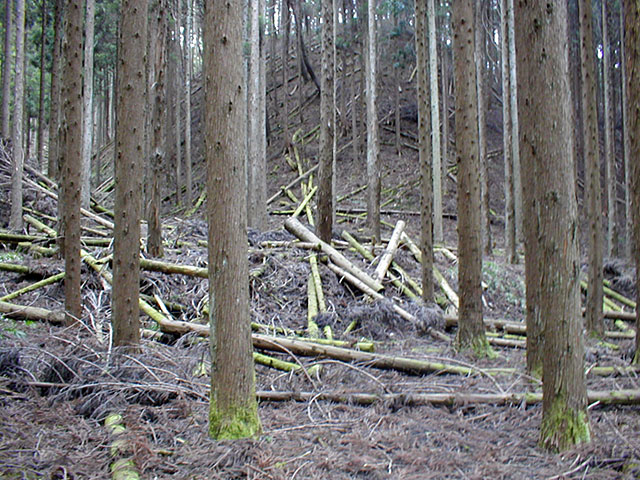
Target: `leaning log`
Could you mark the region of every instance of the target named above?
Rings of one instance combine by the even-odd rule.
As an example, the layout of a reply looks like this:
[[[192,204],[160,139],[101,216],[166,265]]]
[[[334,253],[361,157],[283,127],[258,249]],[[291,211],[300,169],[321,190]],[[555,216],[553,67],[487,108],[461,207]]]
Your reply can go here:
[[[303,241],[312,243],[319,245],[319,249],[329,257],[333,263],[355,276],[373,290],[377,292],[383,289],[382,284],[372,278],[366,273],[358,268],[338,251],[328,244],[322,241],[312,232],[302,225],[303,224],[295,218],[288,218],[285,222],[285,228],[291,233]]]

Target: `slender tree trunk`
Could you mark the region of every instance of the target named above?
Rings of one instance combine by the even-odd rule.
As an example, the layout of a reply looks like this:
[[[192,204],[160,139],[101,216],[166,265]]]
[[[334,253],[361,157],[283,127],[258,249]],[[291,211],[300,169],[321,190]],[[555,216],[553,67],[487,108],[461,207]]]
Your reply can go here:
[[[93,148],[93,68],[95,0],[86,0],[86,8],[85,36],[84,53],[84,80],[83,103],[84,107],[83,112],[84,117],[83,122],[83,150],[82,173],[82,187],[81,202],[83,208],[88,208],[90,203],[91,185],[91,163]]]
[[[193,192],[192,157],[192,141],[191,124],[192,120],[191,105],[191,83],[193,66],[192,53],[193,7],[191,0],[187,0],[187,19],[185,37],[185,51],[186,55],[185,64],[185,140],[185,154],[184,152],[186,193],[185,202],[188,207],[192,206]]]
[[[631,210],[633,230],[632,234],[633,242],[632,250],[636,265],[636,272],[640,272],[640,163],[637,159],[640,159],[640,2],[627,0],[623,2],[625,22],[624,37],[626,80],[627,108],[626,115],[628,123],[629,143],[628,158],[636,161],[630,161],[630,180]],[[640,336],[636,336],[636,349],[633,361],[636,365],[640,363]],[[640,302],[640,275],[636,273],[636,301]],[[640,332],[640,309],[636,309],[636,329]]]
[[[357,70],[358,49],[354,40],[354,45],[352,57],[351,82],[352,116],[351,114],[352,140],[352,154],[354,161],[359,157],[361,149],[360,142],[360,135],[358,127],[359,111],[359,106],[362,98],[359,95],[359,90]],[[355,19],[352,13],[350,17],[352,36],[355,40],[358,34],[358,25],[359,19]],[[361,63],[361,71],[365,68]]]
[[[174,103],[174,108],[173,137],[175,142],[176,186],[176,195],[177,203],[181,204],[183,197],[183,189],[186,183],[186,166],[183,171],[182,141],[181,108],[183,97],[183,67],[184,65],[181,44],[182,20],[180,4],[180,0],[178,0],[174,5],[175,28],[170,45],[172,52],[168,57],[171,61],[172,65],[172,69],[176,74],[172,76],[173,86],[173,91],[175,95],[171,97]]]
[[[63,25],[62,21],[63,9],[63,0],[55,0],[54,7],[54,38],[52,52],[52,66],[50,96],[49,125],[49,139],[47,174],[52,179],[58,179],[59,160],[58,156],[60,119],[60,70],[61,40]]]
[[[40,169],[44,172],[46,167],[44,159],[44,148],[45,116],[45,95],[46,51],[46,45],[47,19],[48,15],[45,1],[43,1],[41,7],[41,26],[42,30],[40,39],[41,43],[40,48],[40,71],[39,94],[38,122],[37,143],[37,163]]]
[[[366,83],[367,87],[367,167],[368,189],[367,219],[370,232],[376,241],[380,241],[380,207],[381,179],[379,159],[379,149],[377,103],[377,50],[376,27],[376,0],[368,0],[368,54]]]
[[[519,51],[527,51],[528,55],[518,55],[518,89],[521,118],[520,141],[522,148],[523,173],[529,178],[525,192],[526,197],[535,196],[535,215],[538,229],[527,228],[526,264],[536,261],[538,283],[537,288],[543,336],[542,359],[543,367],[543,415],[540,434],[540,446],[552,450],[565,450],[573,445],[590,441],[583,362],[584,349],[580,314],[579,281],[578,223],[574,181],[570,91],[569,90],[566,1],[548,3],[528,3],[518,2],[516,14],[516,44]],[[527,204],[534,203],[527,198]]]
[[[633,243],[632,234],[633,230],[631,188],[631,168],[630,145],[628,110],[627,77],[626,64],[626,54],[624,38],[624,6],[620,7],[620,33],[622,41],[620,43],[621,72],[622,122],[622,129],[623,159],[625,179],[625,237],[624,241],[625,249],[625,258],[632,260],[632,247]]]
[[[422,285],[423,293],[422,297],[425,303],[430,303],[434,301],[433,260],[433,181],[431,156],[434,152],[431,148],[431,109],[427,75],[428,69],[428,47],[427,43],[428,31],[428,3],[432,0],[415,0],[415,27],[417,82],[418,121],[419,158],[421,181],[421,243],[422,265]]]
[[[510,114],[512,137],[511,136],[512,143],[511,147],[513,163],[514,189],[516,240],[521,243],[523,236],[523,206],[522,179],[519,142],[519,128],[517,90],[517,74],[516,55],[515,32],[514,7],[514,0],[507,0],[509,6],[507,19],[509,32],[507,37],[509,46],[509,74],[510,78],[509,87],[510,87],[509,98],[511,103],[510,110]]]
[[[12,18],[12,6],[14,2],[11,0],[5,0],[5,23],[4,52],[4,57],[2,79],[3,79],[2,90],[2,117],[1,126],[3,139],[8,139],[11,134],[10,125],[10,106],[11,84],[12,48],[12,29],[13,25]]]
[[[290,29],[290,13],[287,0],[281,0],[280,9],[281,17],[280,22],[282,33],[281,37],[282,43],[281,55],[282,69],[283,99],[283,118],[282,122],[283,128],[283,149],[285,154],[290,153],[291,147],[291,138],[289,130],[289,87],[288,83],[289,71],[289,51]]]
[[[320,111],[319,177],[318,206],[318,232],[320,239],[327,243],[331,242],[334,212],[333,199],[333,169],[334,163],[333,140],[335,133],[334,114],[335,110],[334,85],[334,49],[333,0],[322,0],[322,65]]]
[[[475,63],[473,61],[475,39],[473,29],[473,2],[469,0],[460,0],[453,3],[454,61],[454,74],[456,114],[456,142],[458,173],[458,273],[460,293],[459,326],[456,342],[458,349],[471,349],[479,356],[490,355],[490,349],[484,330],[482,304],[482,238],[481,215],[481,185],[477,173],[480,169],[478,154],[478,122]]]
[[[244,114],[242,53],[242,7],[240,2],[223,2],[216,0],[206,0],[205,5],[204,61],[205,95],[205,150],[207,155],[209,280],[211,367],[211,385],[209,434],[216,439],[228,439],[256,436],[261,429],[257,408],[249,315],[249,307],[247,247],[246,187],[244,173],[244,135],[238,134],[245,128]]]
[[[578,3],[581,45],[581,81],[582,87],[581,98],[583,117],[583,137],[585,172],[585,211],[587,219],[587,235],[588,281],[585,323],[587,331],[591,334],[602,335],[604,330],[602,302],[603,298],[603,244],[602,215],[599,153],[596,86],[592,11],[591,0],[580,0]]]
[[[449,159],[449,71],[448,48],[445,42],[440,42],[441,66],[442,118],[442,151],[441,172],[442,180],[441,184],[442,188],[441,196],[445,198],[447,190],[447,178]],[[441,19],[441,23],[440,27],[443,35],[447,28],[448,23],[446,17]],[[446,4],[446,0],[442,0],[440,7],[443,8]]]
[[[394,58],[393,65],[394,100],[394,112],[395,116],[394,120],[395,130],[395,148],[397,156],[401,156],[401,126],[400,103],[401,80],[399,71],[401,63]],[[398,9],[393,7],[393,30],[391,36],[393,42],[394,56],[398,55],[401,47],[399,37],[400,36],[393,32],[397,32],[399,24],[398,19]]]
[[[505,255],[509,263],[514,264],[518,262],[516,229],[516,193],[512,142],[513,134],[513,124],[511,120],[511,86],[509,44],[509,36],[510,32],[508,20],[510,4],[508,0],[501,0],[501,52],[503,127],[503,147],[505,178],[504,186],[505,192]]]
[[[608,257],[613,257],[618,255],[618,236],[616,214],[616,194],[617,178],[614,137],[613,124],[613,110],[611,72],[610,63],[611,65],[610,40],[608,30],[608,15],[607,2],[603,0],[602,5],[603,65],[604,125],[605,181],[607,196],[607,226],[606,249]]]
[[[167,31],[166,0],[160,0],[153,3],[154,7],[151,13],[152,20],[155,24],[156,38],[155,59],[150,59],[154,62],[155,80],[153,86],[153,105],[152,122],[153,136],[150,160],[151,166],[149,170],[150,174],[147,180],[148,200],[146,215],[148,227],[147,238],[147,251],[151,256],[158,257],[163,256],[162,235],[162,229],[160,215],[160,201],[159,180],[166,157],[166,147],[167,143],[165,125],[168,114],[165,110],[166,103],[165,88],[167,65],[166,59],[167,45]]]
[[[249,62],[249,135],[248,144],[249,152],[248,179],[248,226],[263,231],[266,227],[266,147],[264,139],[265,133],[265,120],[266,114],[264,100],[264,85],[261,78],[262,48],[260,37],[260,19],[264,13],[261,0],[250,0],[250,38],[251,52]]]
[[[61,179],[63,205],[62,210],[62,221],[64,234],[63,249],[65,260],[65,302],[66,322],[70,324],[80,320],[82,311],[81,289],[80,226],[82,145],[82,56],[77,52],[82,52],[84,7],[84,0],[70,0],[66,5],[65,30],[63,51],[65,56],[62,71],[62,131],[61,152],[65,152],[62,158]]]
[[[23,132],[23,118],[25,77],[24,64],[25,54],[24,50],[25,30],[25,5],[24,0],[16,0],[16,51],[14,85],[14,106],[12,131],[13,157],[11,181],[11,208],[9,226],[11,230],[18,231],[22,229],[23,200],[22,195],[22,179],[24,167]]]
[[[481,213],[482,239],[483,251],[488,255],[492,254],[489,203],[489,191],[487,145],[487,134],[486,121],[488,104],[485,99],[488,98],[485,72],[487,63],[486,54],[485,27],[483,18],[484,8],[482,2],[476,2],[475,7],[475,53],[476,85],[478,108],[478,150],[480,170],[481,196]]]
[[[125,346],[137,350],[140,340],[139,305],[139,272],[140,232],[143,168],[140,160],[145,140],[144,128],[146,112],[146,55],[142,54],[147,48],[147,0],[121,0],[121,23],[119,31],[117,106],[115,173],[115,213],[112,308],[113,312],[113,342],[115,346]]]
[[[430,147],[432,151],[433,201],[433,218],[434,240],[440,243],[444,243],[443,218],[443,194],[442,159],[441,149],[438,80],[437,45],[436,38],[437,36],[435,20],[436,16],[434,0],[428,0],[427,4],[429,49],[429,78],[430,84],[431,134],[432,138]]]

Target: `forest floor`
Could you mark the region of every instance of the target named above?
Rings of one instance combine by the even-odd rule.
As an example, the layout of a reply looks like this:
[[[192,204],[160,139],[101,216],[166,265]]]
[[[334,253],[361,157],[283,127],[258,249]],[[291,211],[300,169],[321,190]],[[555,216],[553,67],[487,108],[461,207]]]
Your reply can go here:
[[[305,367],[294,372],[284,372],[256,364],[256,382],[263,433],[256,439],[217,443],[208,437],[209,343],[196,334],[162,335],[149,317],[141,316],[146,328],[140,355],[123,355],[110,349],[110,285],[93,269],[83,266],[83,293],[85,312],[82,327],[66,328],[54,323],[0,318],[0,478],[108,479],[115,458],[131,456],[143,479],[615,479],[640,477],[640,419],[638,406],[590,401],[591,443],[560,454],[547,453],[537,446],[541,404],[509,399],[526,392],[541,392],[540,382],[526,375],[523,339],[489,328],[506,346],[493,345],[497,358],[480,360],[454,351],[450,342],[434,339],[415,323],[404,321],[391,308],[393,302],[427,323],[432,320],[427,311],[385,280],[385,301],[371,302],[321,262],[319,266],[328,312],[316,319],[321,328],[329,324],[336,339],[345,340],[352,346],[359,340],[373,341],[376,353],[467,368],[468,372],[452,373],[445,367],[425,373],[378,368],[370,362],[349,362],[328,357],[308,357],[261,351]],[[287,215],[275,213],[296,206],[280,197],[271,204],[268,232],[249,231],[251,320],[265,326],[260,332],[274,334],[281,328],[303,332],[307,325],[307,291],[310,251],[290,243],[296,239],[282,228]],[[400,219],[407,221],[406,231],[416,242],[419,237],[417,152],[404,146],[400,157],[389,144],[393,134],[383,129],[383,203],[383,219],[393,225]],[[524,275],[522,266],[503,262],[500,215],[494,217],[495,250],[484,262],[484,318],[524,322]],[[207,300],[207,280],[198,277],[143,271],[141,289],[158,309],[165,305],[171,318],[204,325],[203,309]],[[585,363],[588,390],[603,392],[639,388],[637,375],[624,371],[633,342],[629,337],[588,345]],[[206,227],[201,211],[192,218],[169,211],[164,219],[165,262],[206,267]],[[2,244],[0,261],[28,266],[29,274],[0,271],[0,297],[63,270],[63,262]],[[364,219],[357,213],[366,206],[365,192],[358,192],[338,205],[351,216],[341,217],[333,236],[337,244],[344,230],[367,242]],[[338,163],[338,196],[351,193],[364,183],[364,157],[354,158],[346,148]],[[269,149],[268,195],[274,194],[299,175],[284,160],[276,141]],[[63,311],[64,292],[59,282],[10,300],[18,304]],[[456,257],[455,181],[448,177],[445,201],[445,246]],[[55,216],[55,202],[27,185],[24,203],[48,222],[46,215]],[[622,261],[608,261],[608,276],[629,297],[632,272]],[[114,437],[103,423],[111,412],[122,415],[124,444],[116,457],[110,456]],[[450,255],[435,253],[436,265],[453,289],[457,291],[457,265]],[[420,265],[403,244],[394,257],[410,277],[420,280]],[[497,155],[490,168],[491,188],[502,189],[501,160]],[[369,274],[376,267],[344,247],[340,251]],[[2,198],[7,200],[10,180],[6,161],[0,164]],[[452,338],[456,329],[440,320],[428,325]],[[111,247],[86,247],[95,258],[107,259]],[[477,394],[502,396],[502,403],[479,403]],[[303,159],[313,159],[314,140],[299,149]],[[3,224],[8,218],[8,201],[1,201],[0,214]],[[490,134],[490,153],[499,149],[499,136]],[[502,212],[500,195],[493,195],[492,210]],[[422,401],[430,394],[442,394],[443,403]],[[621,367],[608,376],[597,369],[603,366]],[[357,325],[349,334],[342,333],[353,320]],[[383,227],[383,240],[388,238],[392,228]],[[204,178],[201,166],[195,173],[196,180]],[[292,189],[300,200],[303,196],[298,185]],[[94,232],[102,227],[87,219]],[[416,126],[409,117],[408,130]]]

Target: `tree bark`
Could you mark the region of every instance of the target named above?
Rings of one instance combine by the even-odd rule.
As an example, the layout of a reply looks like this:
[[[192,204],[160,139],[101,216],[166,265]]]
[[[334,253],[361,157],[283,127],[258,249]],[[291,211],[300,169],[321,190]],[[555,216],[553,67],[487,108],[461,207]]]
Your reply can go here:
[[[204,64],[205,92],[205,148],[207,159],[209,277],[211,366],[210,435],[216,439],[251,437],[260,433],[261,428],[257,410],[249,313],[248,269],[246,229],[247,225],[246,188],[243,165],[244,136],[239,134],[244,128],[242,45],[242,7],[240,3],[209,0],[205,2]]]
[[[633,230],[633,257],[636,263],[636,272],[640,272],[640,164],[638,160],[640,156],[640,2],[631,0],[626,0],[624,4],[624,11],[625,23],[624,36],[626,79],[627,106],[626,115],[628,123],[629,141],[628,159],[636,159],[630,162],[630,183],[631,207]],[[634,364],[640,364],[640,335],[636,335],[636,349],[634,359]],[[640,275],[636,274],[636,305],[640,305]],[[640,310],[636,308],[636,330],[640,332]]]
[[[433,233],[435,242],[444,243],[443,222],[443,187],[442,164],[440,129],[439,95],[438,92],[438,71],[436,18],[435,4],[434,0],[427,0],[429,52],[430,107],[431,111],[431,156],[433,183]]]
[[[376,27],[376,0],[367,0],[368,35],[367,50],[368,55],[366,80],[367,98],[367,177],[368,181],[367,200],[367,221],[370,232],[376,241],[380,239],[380,209],[381,179],[379,159],[379,149],[377,103],[377,50]]]
[[[14,84],[14,105],[12,130],[13,158],[11,180],[11,206],[9,228],[16,231],[22,230],[22,210],[23,206],[22,189],[22,178],[24,167],[23,132],[23,124],[25,76],[25,53],[24,49],[25,33],[25,5],[24,0],[16,0],[16,11],[16,50]]]
[[[90,204],[91,184],[91,163],[93,148],[93,82],[94,78],[93,67],[95,4],[95,0],[86,0],[86,6],[85,36],[84,51],[84,63],[83,120],[82,183],[81,204],[83,208],[88,209]]]
[[[481,219],[483,252],[490,256],[492,252],[492,244],[490,222],[489,199],[490,195],[489,190],[487,146],[487,121],[488,105],[487,84],[485,72],[487,68],[486,43],[486,29],[484,23],[484,14],[485,8],[482,2],[476,2],[475,7],[475,53],[476,85],[478,108],[478,150],[480,170],[481,194]]]
[[[112,308],[113,312],[113,342],[115,346],[126,346],[132,349],[137,349],[140,339],[139,308],[139,272],[140,230],[143,172],[141,159],[145,140],[144,136],[146,87],[145,63],[147,42],[147,0],[123,0],[119,40],[116,141],[115,172],[115,213]]]
[[[607,208],[606,212],[607,222],[606,250],[609,257],[614,257],[618,255],[618,232],[616,216],[617,206],[616,193],[617,189],[617,176],[613,124],[613,95],[611,78],[612,74],[610,64],[611,64],[610,41],[608,29],[608,14],[607,1],[602,1],[602,34],[603,60],[602,67],[603,71],[604,121],[604,129],[605,181],[607,197]]]
[[[622,40],[620,43],[620,55],[621,59],[620,72],[621,76],[622,118],[622,132],[623,158],[625,182],[624,190],[625,206],[625,235],[624,239],[625,251],[625,258],[632,260],[633,241],[632,236],[633,231],[631,189],[631,168],[629,132],[628,105],[627,85],[626,58],[626,54],[624,38],[624,7],[620,7],[620,33]]]
[[[334,85],[334,50],[333,0],[322,0],[322,42],[321,46],[322,58],[320,109],[319,182],[317,216],[318,235],[323,242],[330,243],[332,231],[334,214],[333,195],[333,159],[333,140],[335,133],[335,127],[333,114],[335,110]]]
[[[37,149],[37,160],[40,170],[44,172],[46,166],[44,160],[44,135],[46,123],[45,118],[45,89],[46,67],[47,21],[48,15],[46,6],[46,2],[43,1],[41,7],[41,19],[40,56],[39,102],[38,113]]]
[[[70,0],[66,7],[65,30],[63,51],[64,55],[64,67],[62,71],[62,131],[61,152],[65,153],[62,163],[61,173],[62,201],[62,224],[64,232],[63,253],[65,260],[65,300],[66,322],[70,324],[80,320],[82,311],[81,290],[80,226],[82,143],[82,59],[84,0]]]
[[[193,185],[192,162],[192,141],[191,124],[192,120],[191,105],[191,83],[193,71],[192,47],[193,13],[193,6],[191,0],[187,0],[187,15],[185,35],[185,69],[184,73],[185,77],[185,136],[184,140],[185,144],[184,154],[185,172],[185,182],[186,186],[185,203],[190,209],[193,201]]]
[[[478,154],[478,135],[476,77],[475,64],[473,60],[475,39],[474,32],[473,2],[469,0],[460,0],[453,4],[454,59],[456,120],[456,142],[458,173],[458,252],[459,256],[458,271],[460,295],[460,306],[459,315],[461,320],[456,339],[458,349],[473,349],[478,356],[489,355],[490,350],[484,331],[482,304],[482,263],[481,190],[480,181],[477,173],[480,169]]]
[[[13,22],[12,19],[12,9],[13,1],[7,0],[5,3],[5,18],[4,55],[2,79],[2,112],[1,130],[2,138],[8,139],[11,134],[10,125],[10,105],[11,81],[12,35]]]
[[[290,13],[287,0],[281,0],[280,9],[281,16],[280,21],[280,28],[282,32],[281,38],[282,44],[281,52],[282,72],[283,98],[282,124],[283,130],[283,149],[285,154],[290,153],[291,147],[291,141],[289,129],[289,88],[288,84],[289,76],[289,57],[290,23]]]
[[[543,414],[539,440],[542,447],[551,450],[560,451],[590,440],[583,361],[584,353],[579,291],[579,266],[577,206],[575,191],[571,121],[572,113],[569,88],[566,2],[518,2],[516,14],[516,34],[519,106],[521,110],[520,141],[525,176],[532,179],[533,189],[527,188],[524,195],[536,197],[535,215],[538,226],[537,236],[530,227],[525,244],[527,265],[534,260],[537,264],[537,295],[543,326],[542,362],[543,366]],[[526,324],[529,335],[534,334]]]
[[[509,263],[514,264],[518,262],[516,229],[516,209],[515,200],[516,196],[513,151],[513,124],[511,120],[511,86],[509,44],[509,25],[508,20],[510,4],[508,0],[501,0],[501,57],[502,91],[503,135],[503,147],[505,178],[504,184],[505,196],[505,255]]]
[[[430,133],[432,117],[430,115],[431,105],[428,89],[427,73],[429,68],[428,61],[429,50],[427,45],[428,31],[428,4],[433,0],[415,0],[415,13],[416,31],[415,35],[416,47],[417,89],[418,116],[419,158],[421,181],[421,239],[420,246],[422,262],[422,297],[426,304],[434,301],[433,260],[433,210],[434,184],[433,179],[431,137]]]
[[[149,60],[154,62],[155,79],[153,83],[152,142],[150,156],[148,160],[151,165],[148,169],[147,186],[147,202],[146,215],[148,227],[147,238],[147,251],[151,256],[158,257],[163,256],[162,235],[162,229],[160,215],[160,201],[159,180],[166,157],[166,148],[167,142],[165,124],[168,113],[166,109],[166,79],[167,63],[166,58],[167,44],[166,0],[160,0],[153,3],[154,7],[151,13],[151,18],[154,23],[154,29],[156,33],[154,54],[155,58]]]
[[[603,238],[601,194],[598,125],[596,103],[596,83],[593,30],[593,16],[591,0],[579,0],[578,5],[580,29],[581,81],[582,87],[581,98],[583,117],[583,137],[585,172],[585,212],[587,219],[587,233],[588,281],[585,324],[587,331],[592,334],[603,335],[604,327],[602,312],[603,290]]]
[[[249,87],[248,91],[249,97],[248,137],[249,163],[247,170],[248,174],[248,226],[263,231],[266,227],[266,162],[265,121],[266,113],[264,100],[265,90],[260,68],[264,68],[263,61],[263,48],[260,32],[260,19],[265,14],[262,8],[262,0],[250,0],[250,37],[251,51],[249,61]]]

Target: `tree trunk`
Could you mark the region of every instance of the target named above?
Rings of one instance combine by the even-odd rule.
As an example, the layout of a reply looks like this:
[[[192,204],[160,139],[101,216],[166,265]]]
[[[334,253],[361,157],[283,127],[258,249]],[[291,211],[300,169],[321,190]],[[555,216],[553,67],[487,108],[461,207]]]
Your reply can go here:
[[[433,152],[431,145],[431,134],[430,97],[428,93],[428,57],[429,51],[427,43],[428,33],[428,4],[433,0],[415,0],[415,27],[417,82],[419,158],[421,181],[421,246],[422,268],[422,297],[425,303],[434,302],[433,259],[433,178],[431,156]]]
[[[52,50],[52,65],[50,95],[49,126],[49,137],[47,175],[53,179],[58,179],[59,159],[59,144],[60,114],[60,64],[63,22],[63,0],[55,0],[54,9],[54,38]]]
[[[623,38],[624,32],[624,8],[620,7],[620,33],[622,40],[620,43],[620,55],[621,59],[620,72],[621,76],[622,118],[622,132],[623,158],[625,181],[624,191],[625,205],[625,236],[624,240],[625,250],[625,258],[632,260],[633,243],[632,234],[633,230],[631,188],[631,164],[630,149],[628,108],[626,57],[625,43]]]
[[[174,74],[171,79],[173,86],[172,90],[175,94],[169,97],[174,106],[173,113],[173,137],[175,145],[176,185],[176,199],[179,206],[182,203],[183,195],[183,187],[185,186],[186,174],[186,167],[183,172],[183,160],[181,144],[182,133],[181,120],[181,108],[183,97],[183,58],[181,46],[182,24],[180,4],[180,0],[173,3],[175,24],[173,34],[169,36],[170,40],[169,48],[172,50],[168,56]]]
[[[317,223],[319,236],[325,243],[330,243],[332,231],[334,214],[333,197],[333,138],[335,134],[335,127],[333,115],[335,110],[334,85],[334,70],[333,43],[334,39],[333,24],[333,0],[322,0],[322,64],[320,110],[319,180],[318,203],[318,219]]]
[[[476,85],[478,108],[478,150],[480,170],[481,196],[481,216],[483,252],[490,256],[492,252],[492,245],[490,224],[488,167],[487,148],[487,124],[486,120],[488,107],[487,85],[485,72],[487,62],[484,18],[484,5],[479,1],[475,6],[475,53]]]
[[[628,124],[629,140],[628,159],[636,159],[630,162],[630,186],[632,222],[633,228],[633,257],[636,263],[636,272],[640,272],[640,162],[636,160],[640,158],[640,4],[636,1],[624,1],[624,8],[625,26],[624,33],[624,40],[625,56],[627,105],[626,116]],[[636,334],[636,349],[633,361],[635,365],[640,363],[640,336]],[[640,275],[636,274],[636,304],[640,306]],[[640,332],[640,309],[636,308],[636,329]]]
[[[283,131],[283,149],[285,154],[290,153],[291,147],[291,138],[289,130],[289,87],[288,83],[289,69],[289,51],[290,29],[290,12],[287,0],[281,0],[280,9],[281,16],[280,21],[280,27],[282,31],[281,39],[282,39],[281,59],[282,65],[283,103],[282,125]]]
[[[586,330],[591,334],[603,335],[604,327],[602,311],[603,291],[603,242],[600,168],[597,113],[596,104],[596,85],[593,30],[593,16],[591,0],[579,0],[578,5],[578,14],[580,26],[581,78],[582,89],[581,98],[583,117],[583,137],[585,172],[585,212],[587,219],[587,232],[588,282],[585,321]]]
[[[502,87],[503,135],[503,147],[505,178],[504,186],[505,192],[505,255],[509,263],[514,264],[518,262],[516,227],[516,193],[513,154],[513,128],[511,106],[511,86],[509,44],[510,46],[509,36],[510,32],[508,20],[510,4],[508,0],[501,0],[501,57]]]
[[[440,124],[438,82],[437,43],[437,36],[435,20],[436,16],[435,5],[434,0],[428,0],[427,5],[429,49],[429,67],[431,122],[431,134],[432,138],[430,147],[432,152],[433,200],[433,220],[434,240],[440,243],[444,243],[443,222],[443,192],[442,161],[440,133]]]
[[[45,114],[45,88],[46,66],[47,21],[48,15],[45,2],[43,0],[41,8],[41,19],[40,56],[39,102],[38,113],[37,149],[37,163],[41,171],[45,172],[44,151]]]
[[[5,23],[4,52],[3,70],[2,77],[3,81],[2,88],[2,110],[1,133],[3,139],[8,139],[11,134],[10,127],[10,105],[11,83],[12,33],[12,6],[14,2],[10,0],[6,0],[5,5]]]
[[[186,186],[185,203],[189,209],[191,207],[193,199],[192,151],[191,144],[192,140],[191,125],[192,120],[191,107],[191,83],[193,66],[192,53],[192,40],[193,6],[191,0],[187,0],[187,15],[185,37],[185,128],[185,136],[184,140],[185,144],[184,154],[185,172],[185,182]]]
[[[84,65],[83,116],[83,138],[82,185],[81,204],[83,208],[88,209],[90,204],[91,182],[91,163],[93,147],[93,74],[94,31],[95,9],[95,0],[86,0],[85,44],[84,45]]]
[[[146,216],[148,225],[147,240],[147,251],[152,256],[160,258],[163,254],[161,218],[160,220],[160,203],[159,180],[166,157],[166,148],[167,142],[165,126],[165,122],[168,117],[166,110],[165,86],[167,65],[166,58],[167,44],[166,0],[160,0],[154,3],[151,16],[156,34],[155,43],[155,58],[150,60],[154,62],[155,79],[153,84],[152,143],[149,161],[151,165],[148,170],[149,174],[147,180],[148,204],[146,210]]]
[[[441,142],[442,146],[441,175],[442,179],[441,186],[442,189],[441,196],[445,198],[447,190],[447,178],[449,158],[449,72],[448,47],[444,42],[440,42],[441,68],[441,84],[442,106],[442,138]],[[448,30],[447,17],[441,19],[440,27],[442,34]],[[447,0],[441,0],[440,9],[445,6]]]
[[[217,440],[256,436],[261,429],[257,408],[249,313],[248,270],[246,229],[247,225],[246,188],[244,173],[244,136],[240,134],[245,128],[243,90],[243,77],[242,6],[240,2],[206,1],[205,5],[204,60],[205,94],[205,148],[207,159],[208,220],[210,332],[211,360],[210,435]]]
[[[23,125],[25,74],[24,68],[25,64],[25,53],[24,49],[25,33],[25,5],[24,0],[16,0],[16,51],[14,85],[14,106],[12,132],[13,156],[11,183],[11,206],[9,228],[16,231],[22,230],[23,199],[22,194],[22,178],[24,167],[23,132]]]
[[[64,59],[62,71],[62,138],[60,151],[65,153],[61,164],[62,210],[62,221],[64,233],[63,252],[65,259],[65,300],[66,322],[70,324],[80,320],[82,309],[81,293],[80,222],[81,194],[82,136],[82,56],[77,53],[82,52],[84,7],[84,0],[70,0],[66,5],[65,30],[63,51]]]
[[[143,165],[140,160],[145,140],[144,129],[147,92],[146,87],[146,56],[139,53],[147,49],[147,0],[123,0],[121,6],[121,23],[119,31],[117,106],[115,173],[115,212],[112,307],[113,311],[113,342],[115,346],[125,346],[137,350],[140,339],[139,306],[139,269],[140,235]]]
[[[523,237],[523,207],[522,178],[519,142],[518,138],[519,132],[517,89],[517,74],[516,55],[515,32],[514,7],[514,0],[507,0],[509,6],[507,19],[509,32],[507,37],[509,45],[509,72],[510,80],[509,84],[510,88],[509,97],[511,103],[510,110],[511,117],[512,143],[511,147],[513,163],[515,213],[516,237],[517,242],[521,242]]]
[[[578,229],[573,160],[571,125],[572,120],[568,70],[567,21],[566,1],[518,3],[516,15],[517,48],[529,54],[518,56],[518,89],[521,118],[520,139],[524,177],[529,178],[525,196],[535,196],[535,215],[539,231],[527,228],[526,264],[536,261],[538,270],[537,296],[543,325],[543,415],[540,434],[540,444],[543,448],[562,451],[576,444],[588,442],[590,437],[586,406],[586,394],[583,363],[584,350],[580,315]],[[527,323],[528,337],[531,333]],[[528,255],[535,250],[537,255]]]
[[[602,5],[603,64],[602,62],[603,76],[604,114],[604,131],[605,181],[607,196],[607,225],[606,250],[609,257],[618,256],[618,236],[616,214],[616,203],[617,179],[613,123],[613,98],[611,77],[610,40],[608,30],[608,15],[607,2],[603,0]]]
[[[381,179],[379,159],[379,149],[377,103],[377,50],[376,27],[376,0],[367,0],[368,36],[368,54],[366,82],[367,94],[367,174],[368,184],[367,221],[370,232],[376,241],[380,241],[380,207]]]
[[[458,269],[460,296],[459,316],[461,320],[456,340],[458,349],[472,349],[479,356],[490,355],[490,348],[485,336],[484,330],[482,306],[482,239],[481,216],[481,185],[477,173],[480,169],[478,154],[478,136],[476,74],[474,60],[473,2],[469,0],[460,0],[453,4],[454,59],[456,119],[456,142],[458,173],[458,250],[459,258]]]
[[[264,103],[265,87],[261,77],[261,68],[264,68],[262,54],[263,49],[260,32],[260,20],[263,16],[264,12],[262,0],[250,0],[250,38],[251,52],[249,62],[249,103],[248,132],[249,164],[247,169],[248,175],[248,226],[263,231],[266,227],[266,164],[265,125],[266,112]]]

